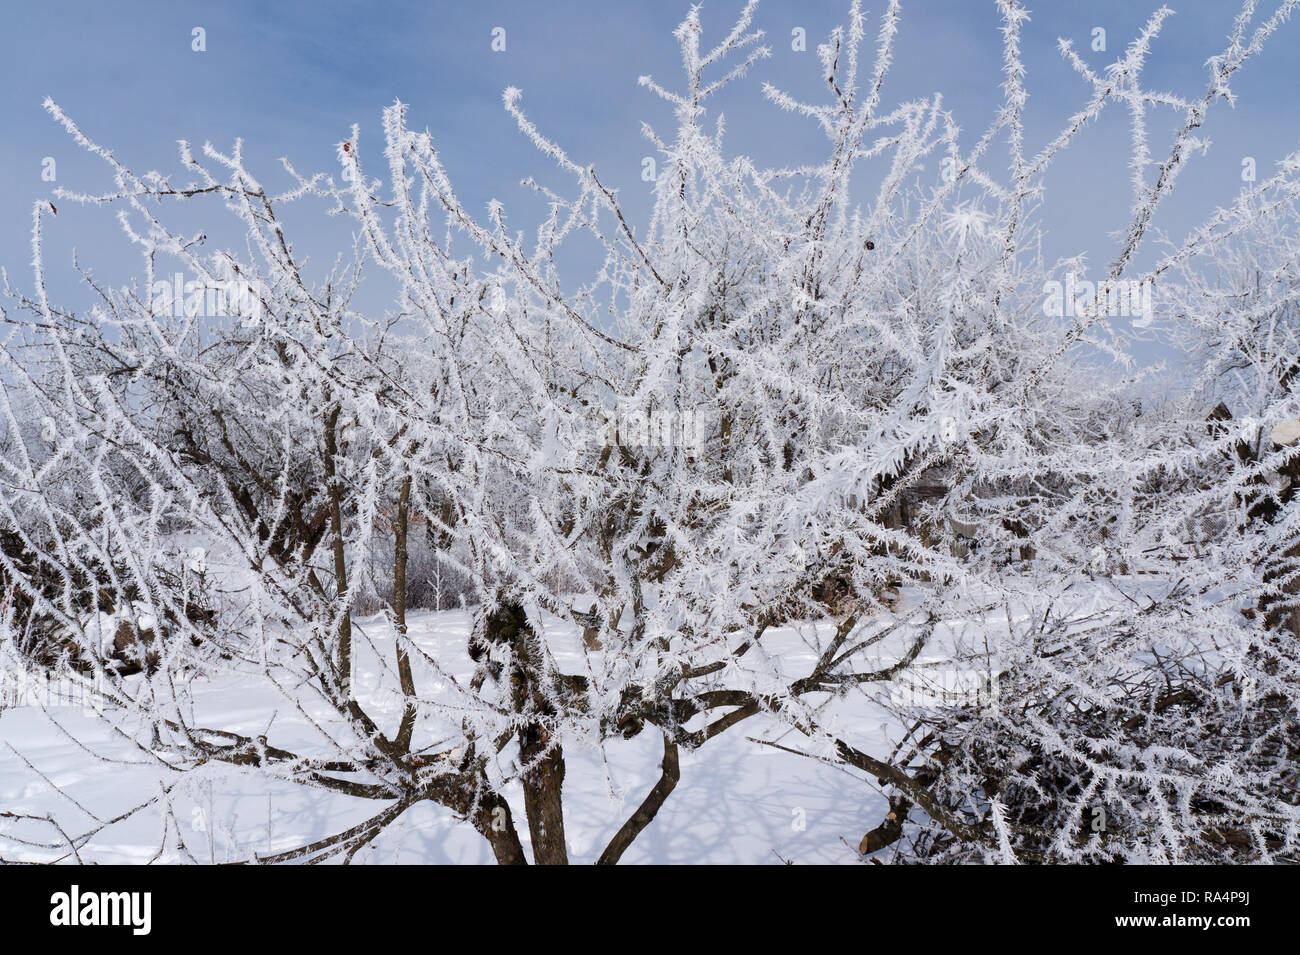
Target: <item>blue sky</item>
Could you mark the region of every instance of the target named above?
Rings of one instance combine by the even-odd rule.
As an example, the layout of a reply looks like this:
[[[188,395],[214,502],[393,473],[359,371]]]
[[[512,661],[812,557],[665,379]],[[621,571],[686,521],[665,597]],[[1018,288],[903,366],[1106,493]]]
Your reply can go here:
[[[377,144],[379,111],[397,97],[410,104],[410,124],[431,129],[466,205],[481,210],[490,198],[502,199],[516,226],[530,228],[539,207],[518,180],[536,172],[553,187],[567,185],[518,133],[499,103],[504,86],[523,88],[525,109],[539,126],[618,190],[634,218],[648,208],[649,186],[640,179],[642,157],[652,152],[638,130],[643,119],[667,134],[673,118],[667,105],[636,85],[638,75],[649,72],[666,85],[677,78],[680,64],[671,31],[688,9],[686,2],[611,3],[605,0],[353,3],[338,2],[45,2],[7,5],[0,53],[4,137],[0,138],[0,261],[17,285],[29,287],[31,204],[53,188],[41,179],[42,160],[55,157],[59,187],[95,191],[109,186],[105,166],[82,155],[40,107],[48,93],[92,136],[137,170],[177,172],[176,139],[225,147],[243,136],[251,166],[269,186],[280,186],[277,157],[288,156],[301,171],[334,171],[334,146],[356,122],[362,125],[362,155]],[[1164,209],[1156,224],[1178,235],[1237,194],[1242,157],[1254,156],[1262,179],[1280,157],[1300,145],[1300,22],[1288,24],[1262,57],[1249,63],[1235,84],[1240,104],[1216,106],[1204,131],[1215,146],[1185,172],[1178,200]],[[884,93],[889,102],[942,90],[969,142],[991,122],[1000,98],[1000,35],[993,0],[913,0],[905,3],[896,65]],[[813,159],[824,143],[811,123],[778,111],[761,98],[762,80],[815,99],[821,88],[814,46],[846,18],[847,0],[765,0],[756,18],[774,52],[723,99],[731,146],[771,165]],[[1158,3],[1144,0],[1042,1],[1028,4],[1032,17],[1023,37],[1030,98],[1027,131],[1031,149],[1046,141],[1089,92],[1056,52],[1057,36],[1072,37],[1089,62],[1099,67],[1115,58]],[[1102,266],[1116,247],[1107,233],[1124,226],[1129,195],[1127,118],[1116,108],[1076,143],[1049,177],[1048,251],[1062,256],[1086,250],[1094,267]],[[1237,5],[1229,0],[1169,0],[1177,13],[1157,40],[1147,73],[1147,85],[1191,95],[1205,88],[1205,59],[1221,49]],[[73,246],[101,278],[118,285],[135,273],[136,260],[107,211],[72,207],[48,224],[47,251],[55,294],[76,296],[69,258]],[[742,0],[708,0],[701,9],[707,43],[727,30]],[[299,247],[337,248],[326,226],[298,235]],[[1173,116],[1152,125],[1152,152],[1163,159]],[[1107,30],[1107,52],[1090,51],[1092,29]],[[806,29],[808,51],[791,50],[791,30]],[[493,27],[506,29],[506,51],[491,50]],[[193,28],[205,29],[206,52],[191,50]],[[885,3],[866,4],[873,21]]]

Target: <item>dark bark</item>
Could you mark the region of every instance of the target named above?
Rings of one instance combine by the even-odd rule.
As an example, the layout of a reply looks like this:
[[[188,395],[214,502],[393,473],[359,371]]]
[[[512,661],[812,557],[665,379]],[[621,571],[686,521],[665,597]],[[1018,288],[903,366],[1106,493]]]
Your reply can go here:
[[[336,470],[336,457],[338,453],[337,432],[339,409],[336,404],[326,415],[324,441],[324,465],[330,521],[334,570],[336,581],[336,599],[340,607],[346,607],[348,584],[345,545],[342,526],[342,492]],[[352,696],[351,675],[351,623],[350,612],[344,609],[341,615],[338,638],[337,669],[344,699],[350,701]]]
[[[487,637],[490,643],[507,646],[513,659],[510,670],[512,701],[516,713],[527,718],[517,732],[521,763],[525,768],[521,779],[535,862],[539,864],[568,864],[563,817],[562,790],[565,768],[562,749],[549,724],[553,709],[544,690],[541,655],[536,635],[528,624],[524,608],[516,602],[508,602],[492,613],[487,620]]]
[[[498,794],[493,792],[484,796],[472,818],[473,825],[488,842],[493,851],[497,863],[501,865],[526,865],[527,861],[508,803]]]
[[[397,669],[402,692],[407,701],[395,742],[396,749],[402,753],[408,753],[416,715],[415,688],[410,661],[405,644],[408,631],[406,617],[406,573],[408,558],[407,541],[408,537],[409,509],[412,479],[409,474],[404,477],[401,485],[394,531],[395,543],[394,576],[394,616],[397,635]]]
[[[664,803],[675,787],[680,778],[678,747],[665,733],[661,776],[639,807],[614,836],[597,861],[597,865],[612,865],[617,863],[624,852],[653,820]]]
[[[900,797],[890,798],[890,811],[880,825],[866,833],[858,846],[860,854],[869,855],[896,842],[901,838],[906,817],[911,805],[910,801]]]
[[[539,865],[568,865],[563,817],[562,782],[566,771],[561,746],[549,738],[548,731],[539,724],[533,723],[523,728],[519,733],[521,760],[529,766],[522,778],[526,811],[532,840],[534,860]]]

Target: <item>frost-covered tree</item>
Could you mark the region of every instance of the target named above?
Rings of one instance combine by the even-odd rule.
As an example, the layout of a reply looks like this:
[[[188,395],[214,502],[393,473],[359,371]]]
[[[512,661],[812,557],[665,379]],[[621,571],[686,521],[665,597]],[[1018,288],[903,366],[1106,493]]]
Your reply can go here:
[[[168,811],[171,789],[216,763],[377,803],[363,823],[257,861],[349,859],[416,803],[431,802],[473,825],[502,861],[565,863],[565,752],[608,752],[645,733],[659,742],[660,775],[638,806],[612,822],[599,862],[617,863],[679,783],[682,753],[760,716],[797,732],[800,753],[846,765],[887,790],[893,811],[861,848],[898,847],[924,859],[1227,859],[1294,854],[1295,646],[1283,623],[1297,505],[1279,495],[1267,521],[1242,516],[1295,456],[1295,441],[1248,460],[1232,456],[1240,436],[1188,411],[1247,366],[1253,423],[1267,430],[1296,417],[1286,358],[1295,289],[1283,255],[1261,273],[1246,323],[1211,267],[1242,269],[1231,250],[1265,222],[1294,244],[1293,221],[1274,212],[1294,189],[1295,163],[1142,269],[1136,255],[1228,80],[1293,11],[1291,0],[1254,31],[1248,2],[1199,99],[1144,90],[1140,69],[1169,11],[1158,11],[1118,61],[1099,75],[1062,46],[1089,86],[1085,104],[1038,155],[1026,151],[1020,4],[1001,0],[1006,99],[994,123],[968,147],[939,95],[886,107],[885,82],[902,16],[896,0],[884,12],[869,65],[866,20],[859,6],[819,50],[827,102],[808,105],[768,87],[767,98],[827,139],[820,164],[774,171],[727,152],[712,97],[767,54],[749,2],[729,33],[708,47],[696,8],[677,29],[685,76],[677,86],[641,79],[675,111],[674,134],[645,133],[660,154],[651,220],[637,229],[601,177],[532,124],[512,88],[504,106],[567,183],[531,181],[550,213],[528,240],[494,202],[482,222],[459,201],[430,135],[409,129],[403,103],[385,109],[378,176],[356,129],[337,147],[338,174],[299,175],[277,194],[246,168],[241,149],[181,148],[181,175],[135,174],[49,102],[50,113],[113,174],[104,193],[59,193],[60,223],[80,205],[111,205],[144,263],[139,284],[108,289],[86,276],[98,304],[82,313],[51,300],[41,239],[55,206],[34,210],[34,291],[15,294],[0,355],[0,566],[7,656],[65,670],[103,696],[107,715],[172,781],[134,812]],[[1216,377],[1183,378],[1167,407],[1143,411],[1120,329],[1098,300],[1068,320],[1043,309],[1043,287],[1061,269],[1038,254],[1045,171],[1110,103],[1134,117],[1134,203],[1106,281],[1168,284],[1153,321],[1176,323],[1186,348],[1213,354]],[[433,538],[472,623],[460,645],[433,647],[411,638],[407,620],[412,532]],[[295,248],[283,208],[319,202],[354,225],[354,243],[318,275]],[[264,732],[206,723],[195,700],[220,677],[258,686],[271,698]],[[1153,178],[1143,116],[1158,108],[1185,118]],[[889,752],[836,715],[842,701],[868,705],[893,728]],[[232,214],[243,246],[226,247],[173,223],[221,212]],[[973,692],[917,698],[938,663],[977,678]],[[582,280],[561,270],[557,249],[594,240],[602,261]],[[49,854],[78,856],[104,827],[72,834],[50,818]],[[790,658],[769,636],[785,623],[814,619],[801,654]],[[363,279],[391,295],[382,315],[356,304]],[[392,595],[379,623],[359,620],[360,598]],[[188,855],[180,825],[164,827],[163,846]],[[280,710],[296,718],[293,743],[276,738]],[[207,307],[206,289],[225,290],[221,315]]]

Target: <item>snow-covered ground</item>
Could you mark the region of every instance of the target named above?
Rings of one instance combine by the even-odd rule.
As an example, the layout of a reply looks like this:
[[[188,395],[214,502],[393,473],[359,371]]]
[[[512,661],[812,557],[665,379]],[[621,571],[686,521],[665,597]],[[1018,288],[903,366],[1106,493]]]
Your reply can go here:
[[[18,694],[0,692],[0,859],[134,863],[150,861],[231,862],[293,849],[363,822],[382,808],[382,803],[308,788],[220,762],[178,774],[150,752],[148,730],[127,713],[95,710],[41,688]],[[624,863],[848,863],[860,861],[856,844],[889,810],[874,781],[841,764],[805,756],[817,745],[772,717],[758,715],[681,755],[681,780],[655,819],[622,857]],[[989,699],[989,673],[999,670],[998,649],[1010,631],[1043,617],[1031,599],[1013,613],[989,600],[986,613],[939,623],[924,651],[894,682],[835,697],[813,696],[820,724],[865,751],[887,758],[903,727],[872,696],[923,707]],[[300,754],[329,756],[330,734],[342,739],[336,713],[292,687],[276,686],[254,666],[192,680],[181,693],[188,725],[235,732]],[[658,779],[661,739],[652,727],[631,740],[609,739],[601,747],[566,738],[565,823],[571,862],[592,862]],[[417,803],[351,860],[355,863],[492,863],[488,844],[468,825],[434,802]],[[448,676],[466,682],[474,667],[466,651],[471,615],[457,610],[409,615],[416,685],[438,698]],[[765,632],[761,652],[737,661],[750,685],[764,693],[808,673],[837,623],[823,620],[792,623]],[[368,712],[395,727],[402,711],[393,673],[394,633],[383,614],[355,620],[355,692]],[[1054,603],[1055,611],[1080,622],[1103,614],[1120,600],[1116,588],[1134,595],[1157,586],[1149,579],[1129,577],[1085,583]],[[915,632],[888,613],[860,621],[860,638],[883,626],[889,633],[857,656],[858,669],[879,670],[898,660]],[[586,651],[573,625],[546,614],[545,641],[564,673],[581,673],[600,664],[601,651]],[[521,838],[529,841],[518,783],[505,787]],[[924,595],[908,588],[894,610],[904,616]],[[500,755],[499,776],[514,779],[513,746]],[[438,739],[438,725],[417,722],[416,743]],[[73,853],[66,842],[94,829],[99,830]],[[152,797],[156,803],[119,821],[111,820]],[[143,692],[144,676],[128,677]]]
[[[760,736],[799,748],[808,741],[757,716],[681,758],[681,782],[655,820],[623,857],[625,863],[847,863],[860,859],[853,846],[886,812],[883,797],[851,771],[754,742]],[[225,862],[292,848],[364,821],[381,807],[373,802],[274,781],[224,765],[195,770],[154,807],[103,828],[76,853],[83,862],[122,863],[189,861],[176,847],[176,833],[197,861]],[[53,815],[72,837],[150,798],[176,777],[133,741],[132,726],[73,705],[28,705],[0,709],[0,806],[14,814]],[[661,753],[658,735],[652,731],[599,749],[566,746],[566,829],[572,861],[592,861],[657,779]],[[320,740],[307,721],[288,712],[285,699],[254,676],[227,675],[193,683],[194,722],[257,736],[273,721],[272,743],[284,748]],[[433,803],[418,803],[354,859],[354,863],[487,863],[493,860],[486,842],[468,825]],[[450,611],[412,615],[411,635],[423,650],[462,676],[471,670],[465,651],[466,613]],[[0,819],[0,856],[11,859],[75,858],[63,847],[25,845],[16,839],[56,845],[61,837],[49,824]],[[830,627],[827,622],[771,632],[768,639],[791,673],[806,669],[814,659],[805,642],[810,626]],[[856,740],[883,732],[882,717],[862,701],[842,703],[841,721],[852,721]],[[519,789],[507,789],[523,841],[529,839]],[[382,634],[373,637],[376,652],[385,650]],[[172,829],[160,856],[165,824]],[[382,631],[377,617],[368,631]],[[364,675],[357,692],[366,693]]]

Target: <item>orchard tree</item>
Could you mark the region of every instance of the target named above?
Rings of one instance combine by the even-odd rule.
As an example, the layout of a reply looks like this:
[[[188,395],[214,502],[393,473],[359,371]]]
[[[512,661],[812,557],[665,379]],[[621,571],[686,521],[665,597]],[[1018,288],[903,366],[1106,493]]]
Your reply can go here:
[[[1068,320],[1043,309],[1043,288],[1064,266],[1038,254],[1046,171],[1112,102],[1134,117],[1134,202],[1105,281],[1172,285],[1154,316],[1219,358],[1273,375],[1290,339],[1259,345],[1258,324],[1224,335],[1225,300],[1197,292],[1275,198],[1294,195],[1296,161],[1143,269],[1136,255],[1229,80],[1294,10],[1290,0],[1252,31],[1255,4],[1247,2],[1200,98],[1144,90],[1141,68],[1169,10],[1157,12],[1115,64],[1097,74],[1063,43],[1063,53],[1088,84],[1084,104],[1036,156],[1026,151],[1020,3],[1000,0],[1005,102],[991,126],[967,146],[939,95],[886,106],[885,82],[903,16],[896,0],[883,13],[871,62],[861,8],[818,49],[827,101],[809,105],[767,86],[767,99],[827,139],[821,163],[773,170],[727,152],[715,96],[767,55],[751,1],[716,46],[706,44],[697,7],[676,30],[685,72],[679,84],[641,83],[674,110],[673,135],[644,130],[659,154],[650,221],[636,228],[603,178],[532,124],[513,88],[504,107],[568,185],[529,180],[550,211],[528,241],[495,202],[481,221],[458,200],[431,135],[409,129],[404,103],[385,109],[378,175],[356,126],[337,149],[338,173],[303,176],[286,161],[287,191],[267,188],[234,149],[182,147],[180,176],[135,173],[49,102],[48,110],[113,176],[103,193],[58,193],[60,225],[82,206],[112,206],[144,265],[138,284],[112,289],[85,277],[98,302],[87,313],[58,305],[47,286],[42,237],[57,211],[44,202],[33,213],[34,291],[16,292],[0,357],[0,527],[6,651],[92,685],[113,720],[172,781],[133,812],[170,811],[171,790],[212,763],[374,802],[378,811],[356,826],[251,861],[350,859],[415,804],[429,802],[472,824],[501,863],[565,862],[566,755],[653,734],[661,772],[638,806],[612,825],[597,862],[617,863],[679,784],[682,754],[757,717],[796,730],[808,757],[840,763],[887,790],[892,813],[861,845],[930,860],[1238,859],[1294,856],[1295,650],[1277,612],[1240,613],[1291,585],[1276,563],[1295,537],[1296,504],[1280,497],[1268,523],[1238,515],[1259,474],[1294,461],[1294,443],[1244,461],[1228,454],[1240,436],[1187,413],[1214,382],[1181,378],[1179,401],[1145,412],[1120,328],[1099,297]],[[472,622],[461,649],[436,651],[409,633],[411,531],[432,534]],[[223,673],[265,689],[313,730],[306,744],[196,720],[193,699]],[[284,208],[315,203],[352,223],[354,240],[321,276],[294,245]],[[833,702],[871,704],[901,729],[890,753],[838,725]],[[936,702],[908,695],[939,658],[981,677],[980,691]],[[1250,408],[1261,429],[1296,417],[1290,374],[1280,374]],[[1183,120],[1152,178],[1144,115],[1161,108]],[[51,857],[78,857],[119,816],[77,833],[48,818]],[[813,618],[810,666],[786,658],[771,637],[785,622]],[[602,250],[593,275],[563,273],[559,249],[583,240]],[[232,216],[243,246],[215,249],[217,203]],[[1294,293],[1277,269],[1261,279],[1260,307]],[[361,599],[391,593],[379,626],[358,623]],[[363,279],[391,296],[381,313],[359,304]],[[175,207],[214,223],[199,235],[173,224]],[[195,296],[168,284],[177,269],[195,283]],[[209,288],[226,291],[219,316],[205,306]]]

